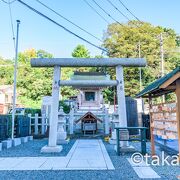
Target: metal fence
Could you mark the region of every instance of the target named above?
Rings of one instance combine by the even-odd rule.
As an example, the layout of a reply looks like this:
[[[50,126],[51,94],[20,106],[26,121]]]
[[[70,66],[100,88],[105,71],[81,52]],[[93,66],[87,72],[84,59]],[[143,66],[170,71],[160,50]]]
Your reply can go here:
[[[14,137],[21,137],[30,135],[29,132],[30,122],[30,118],[28,116],[20,115],[16,115],[15,118],[15,124],[14,133]],[[4,140],[11,137],[12,123],[12,115],[0,115],[0,141]]]
[[[10,135],[11,131],[11,125],[12,119],[11,121],[11,116],[7,115],[0,115],[0,141],[4,140],[10,137],[11,133]]]

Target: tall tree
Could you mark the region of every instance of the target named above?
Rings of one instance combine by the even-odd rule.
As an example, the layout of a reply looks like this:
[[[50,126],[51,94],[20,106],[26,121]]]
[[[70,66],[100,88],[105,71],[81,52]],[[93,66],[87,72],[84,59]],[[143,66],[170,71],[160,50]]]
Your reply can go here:
[[[173,66],[173,62],[170,60],[172,57],[172,52],[176,47],[176,34],[174,30],[165,28],[158,26],[154,26],[149,23],[142,23],[135,21],[131,21],[122,26],[116,23],[110,24],[104,36],[104,42],[103,46],[108,50],[108,57],[124,57],[128,58],[133,57],[138,57],[138,44],[140,41],[141,47],[141,57],[146,58],[148,65],[146,68],[142,68],[142,77],[143,85],[145,86],[160,76],[160,41],[159,37],[160,33],[164,33],[164,46],[165,68],[165,72],[172,70],[170,64]],[[139,68],[125,68],[124,72],[125,78],[125,87],[126,95],[131,96],[135,96],[139,91]],[[114,69],[109,68],[108,70],[112,77],[115,78],[115,74]]]
[[[90,56],[90,54],[87,48],[83,45],[77,45],[73,51],[72,53],[72,57],[77,58],[89,58]],[[70,78],[71,78],[72,74],[73,76],[73,71],[85,71],[89,69],[87,68],[81,67],[83,68],[74,69],[76,68],[63,68],[62,71],[62,79],[66,80]],[[73,87],[62,87],[61,90],[61,94],[63,99],[66,99],[71,96],[77,95],[77,90],[72,88]]]
[[[53,58],[52,54],[49,53],[43,50],[41,50],[29,49],[22,53],[19,53],[18,58],[19,63],[19,67],[17,79],[17,85],[19,96],[18,96],[21,103],[27,106],[32,107],[40,107],[41,103],[42,97],[45,96],[51,95],[52,83],[52,77],[53,73],[52,68],[32,68],[30,64],[30,59],[33,58],[41,57],[46,58]]]
[[[79,58],[90,58],[90,53],[87,48],[83,45],[77,45],[73,51],[72,53],[72,57]]]

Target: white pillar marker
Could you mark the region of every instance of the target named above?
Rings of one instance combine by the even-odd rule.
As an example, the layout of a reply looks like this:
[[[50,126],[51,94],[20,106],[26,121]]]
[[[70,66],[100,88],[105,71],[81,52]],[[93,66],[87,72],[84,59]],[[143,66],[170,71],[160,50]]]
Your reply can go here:
[[[59,94],[60,90],[59,89],[59,85],[58,83],[60,79],[60,74],[61,74],[59,66],[54,66],[53,82],[52,87],[52,103],[51,107],[50,124],[49,139],[48,146],[44,146],[41,150],[41,152],[60,152],[62,150],[62,146],[57,146],[57,134],[58,120],[58,116],[59,98]]]
[[[118,108],[119,122],[119,126],[122,127],[127,127],[127,121],[126,108],[125,95],[124,86],[124,82],[123,67],[119,65],[120,66],[116,66],[116,80],[118,81],[117,90],[117,98]]]
[[[50,121],[50,127],[49,140],[48,145],[54,147],[52,146],[56,146],[57,138],[57,130],[58,118],[58,114],[59,98],[59,87],[58,83],[60,79],[60,67],[56,66],[54,68],[53,82],[52,89],[52,105]]]
[[[71,108],[70,113],[70,117],[69,121],[70,125],[70,135],[74,134],[73,133],[73,129],[74,119],[74,108]]]
[[[117,95],[118,111],[119,125],[117,126],[122,127],[127,127],[127,121],[126,106],[125,93],[124,86],[124,82],[123,67],[121,65],[117,65],[119,66],[116,66],[116,80],[118,81],[117,90]],[[128,141],[123,141],[120,143],[121,147],[122,148],[127,148],[129,145]]]

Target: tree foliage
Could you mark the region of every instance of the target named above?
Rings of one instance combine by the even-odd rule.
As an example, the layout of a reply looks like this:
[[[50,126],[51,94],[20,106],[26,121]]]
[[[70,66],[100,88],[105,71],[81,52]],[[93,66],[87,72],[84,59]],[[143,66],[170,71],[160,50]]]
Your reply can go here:
[[[72,57],[81,58],[90,58],[90,53],[87,48],[83,45],[77,45],[77,47],[73,50],[72,55]]]
[[[87,48],[83,45],[77,45],[73,51],[72,53],[72,57],[77,58],[88,58],[90,57],[90,53]],[[91,68],[80,67],[82,68],[63,68],[62,73],[62,79],[65,80],[70,79],[73,74],[74,71],[87,71]],[[62,99],[66,99],[71,96],[77,95],[77,89],[74,89],[71,87],[64,86],[66,87],[62,87],[61,90]]]
[[[170,71],[176,67],[180,61],[178,55],[174,56],[174,52],[173,52],[176,48],[177,43],[177,39],[176,34],[174,30],[165,28],[158,26],[154,26],[149,23],[142,23],[135,21],[131,21],[122,26],[116,23],[110,24],[104,36],[104,42],[103,46],[108,50],[108,56],[110,57],[129,58],[138,57],[138,45],[140,42],[141,56],[147,60],[148,66],[142,69],[142,81],[144,87],[150,83],[154,80],[160,77],[161,74],[160,69],[160,33],[163,33],[164,44],[163,45],[164,49],[165,69],[166,73]],[[134,96],[138,93],[140,89],[139,84],[139,68],[124,68],[125,86],[126,95],[130,96]],[[115,79],[115,73],[114,69],[110,68],[109,67],[108,71],[112,78]]]
[[[147,58],[148,66],[142,69],[142,81],[144,87],[156,79],[160,77],[160,42],[159,35],[163,32],[164,46],[165,72],[167,73],[180,65],[180,51],[179,47],[180,37],[176,34],[174,30],[165,28],[158,26],[154,26],[149,23],[143,23],[132,21],[122,26],[115,23],[109,25],[107,30],[104,35],[104,41],[103,45],[108,51],[107,57],[124,57],[129,58],[134,57],[138,57],[138,44],[140,41],[141,49],[141,57]],[[53,55],[43,50],[30,49],[24,52],[18,54],[18,74],[17,78],[18,100],[20,102],[26,107],[39,108],[41,104],[41,100],[43,96],[51,95],[53,70],[52,68],[31,68],[29,59],[38,57],[51,58],[53,57]],[[124,68],[125,88],[126,95],[133,96],[139,92],[139,68]],[[0,57],[0,85],[7,84],[13,84],[14,63],[13,60],[6,60]],[[101,71],[109,73],[112,79],[115,79],[115,72],[114,68],[110,68],[92,67],[93,68],[85,67],[79,68],[62,68],[61,77],[64,80],[70,79],[73,74],[73,71]],[[72,57],[77,58],[90,58],[91,56],[87,48],[83,45],[77,45],[72,53]],[[77,90],[70,87],[61,87],[62,100],[66,99],[70,96],[77,95]],[[106,102],[110,101],[112,104],[114,99],[114,88],[111,87],[103,90],[104,97]],[[102,56],[94,56],[97,58],[102,58]]]

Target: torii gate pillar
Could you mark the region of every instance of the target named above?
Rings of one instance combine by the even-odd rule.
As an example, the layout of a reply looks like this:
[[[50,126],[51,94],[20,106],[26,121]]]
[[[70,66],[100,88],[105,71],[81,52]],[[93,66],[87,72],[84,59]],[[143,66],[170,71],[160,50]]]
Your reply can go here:
[[[59,98],[60,89],[59,87],[59,83],[61,72],[60,66],[54,66],[53,82],[52,85],[52,99],[51,110],[50,125],[49,137],[48,146],[44,146],[41,150],[41,152],[61,152],[63,146],[57,145],[57,132],[58,120],[58,116]]]
[[[120,66],[116,66],[116,80],[118,81],[117,90],[117,97],[118,109],[119,123],[119,127],[127,127],[127,121],[126,108],[125,97],[124,82],[123,67],[119,65]]]
[[[127,121],[126,106],[125,97],[124,82],[123,67],[121,65],[117,65],[119,66],[116,66],[116,80],[118,81],[117,90],[117,97],[118,111],[118,115],[119,121],[118,126],[121,127],[127,127]],[[122,143],[121,141],[121,146],[126,147],[128,146],[128,141],[123,141]],[[114,132],[115,134],[117,133],[115,132]]]

